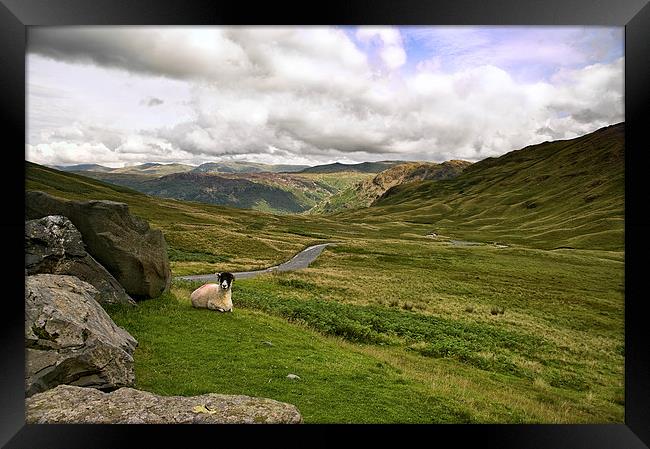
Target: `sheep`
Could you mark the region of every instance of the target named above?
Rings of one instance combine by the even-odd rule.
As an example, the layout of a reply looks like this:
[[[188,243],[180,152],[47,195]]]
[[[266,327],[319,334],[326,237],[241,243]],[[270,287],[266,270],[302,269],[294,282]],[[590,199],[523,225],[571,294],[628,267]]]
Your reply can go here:
[[[219,283],[216,284],[212,283],[205,284],[192,292],[190,297],[193,307],[198,308],[207,308],[211,310],[216,310],[222,312],[232,312],[233,306],[231,295],[231,289],[234,278],[232,273],[225,272],[223,273],[216,273]]]

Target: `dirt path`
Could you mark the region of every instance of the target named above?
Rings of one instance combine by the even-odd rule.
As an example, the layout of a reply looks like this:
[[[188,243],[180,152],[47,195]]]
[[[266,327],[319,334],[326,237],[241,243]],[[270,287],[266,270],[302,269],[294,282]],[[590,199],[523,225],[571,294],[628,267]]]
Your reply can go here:
[[[275,271],[291,271],[306,268],[321,254],[325,247],[333,244],[333,242],[311,246],[298,253],[290,260],[279,265],[271,267],[261,270],[241,272],[234,272],[235,279],[245,279],[254,277],[258,275]],[[206,274],[202,275],[190,275],[177,277],[177,279],[208,282],[217,282],[217,278],[216,274]]]

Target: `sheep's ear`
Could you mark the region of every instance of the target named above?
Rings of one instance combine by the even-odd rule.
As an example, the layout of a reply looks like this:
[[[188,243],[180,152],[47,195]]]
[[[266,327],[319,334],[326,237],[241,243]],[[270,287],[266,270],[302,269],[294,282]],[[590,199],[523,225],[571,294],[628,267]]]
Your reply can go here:
[[[216,274],[219,280],[221,278],[221,274],[222,273],[218,272]]]

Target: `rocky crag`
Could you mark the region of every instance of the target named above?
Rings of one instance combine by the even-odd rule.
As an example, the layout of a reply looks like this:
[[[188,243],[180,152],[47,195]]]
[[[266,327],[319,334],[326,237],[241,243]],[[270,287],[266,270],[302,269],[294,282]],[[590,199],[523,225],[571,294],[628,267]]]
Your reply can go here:
[[[88,253],[110,272],[130,296],[137,300],[157,297],[169,289],[171,281],[171,273],[165,240],[160,230],[151,229],[146,221],[130,214],[127,204],[110,201],[71,201],[59,198],[37,191],[26,191],[26,216],[27,220],[38,219],[51,215],[62,215],[69,219],[82,235]]]
[[[130,297],[116,279],[86,251],[81,234],[71,222],[65,216],[55,215],[27,221],[25,225],[25,264],[26,274],[31,275],[41,273],[68,275],[74,276],[92,285],[99,291],[98,302],[102,304],[135,304],[134,300]]]
[[[26,276],[25,295],[25,335],[26,357],[25,390],[28,396],[48,389],[60,384],[68,384],[110,390],[124,386],[132,386],[135,380],[133,353],[138,343],[129,333],[115,324],[97,301],[99,293],[95,287],[73,276],[45,274]]]

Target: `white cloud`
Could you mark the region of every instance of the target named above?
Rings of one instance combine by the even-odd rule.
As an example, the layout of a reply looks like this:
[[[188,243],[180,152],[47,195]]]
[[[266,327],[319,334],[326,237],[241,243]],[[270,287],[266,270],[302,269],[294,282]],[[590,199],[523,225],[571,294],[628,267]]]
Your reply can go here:
[[[558,67],[549,78],[523,80],[503,67],[478,59],[474,65],[466,61],[451,71],[440,53],[409,62],[405,39],[398,29],[383,27],[362,27],[350,35],[340,29],[316,27],[285,27],[177,28],[170,30],[130,27],[117,30],[67,29],[43,29],[30,38],[32,53],[28,58],[28,145],[26,158],[46,164],[164,162],[201,163],[218,157],[288,163],[408,159],[444,160],[455,158],[474,160],[497,155],[547,139],[568,138],[623,120],[623,60]],[[486,35],[466,32],[464,39],[483,49]],[[566,51],[560,46],[556,54],[549,43],[543,52],[551,60]],[[501,55],[516,52],[501,42]],[[355,38],[367,47],[356,47]],[[461,47],[462,37],[452,43]]]

